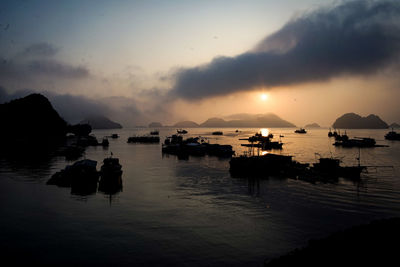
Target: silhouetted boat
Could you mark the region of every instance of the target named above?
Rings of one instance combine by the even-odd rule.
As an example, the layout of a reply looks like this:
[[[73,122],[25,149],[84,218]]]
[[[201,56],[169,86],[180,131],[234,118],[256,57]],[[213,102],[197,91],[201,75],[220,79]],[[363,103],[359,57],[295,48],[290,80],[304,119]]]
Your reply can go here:
[[[304,134],[308,132],[304,129],[304,128],[300,128],[300,129],[295,130],[295,134],[296,133]]]
[[[183,129],[177,129],[177,133],[180,134],[185,134],[189,132]]]
[[[119,138],[119,135],[117,134],[113,134],[112,133],[111,138],[115,139]]]
[[[122,175],[122,169],[121,171],[122,166],[119,163],[119,159],[117,158],[108,157],[103,160],[103,165],[101,166],[100,175],[103,177],[117,177]]]
[[[339,134],[337,134],[334,136],[336,141],[346,141],[350,138],[347,136],[347,134],[345,130],[345,134],[341,135],[339,130]]]
[[[400,133],[398,133],[394,131],[393,131],[393,127],[392,130],[392,131],[388,132],[385,136],[385,139],[390,140],[400,140]]]
[[[160,137],[158,136],[131,136],[133,137],[129,137],[127,141],[129,143],[159,143],[160,141]]]
[[[77,161],[72,165],[68,165],[62,170],[53,174],[51,178],[47,182],[48,185],[56,185],[62,187],[71,187],[71,193],[81,195],[87,195],[95,193],[97,189],[97,185],[99,178],[99,174],[96,169],[97,163],[96,161],[85,159],[86,160]]]
[[[332,133],[331,128],[329,128],[328,137],[333,137],[333,131]]]
[[[108,147],[109,146],[109,142],[107,138],[103,138],[101,145],[104,147]]]
[[[157,130],[153,130],[155,131],[151,131],[150,134],[151,135],[159,135],[159,131]]]
[[[228,157],[233,156],[234,152],[231,145],[210,144],[206,142],[202,139],[198,137],[194,137],[188,138],[184,140],[181,135],[173,135],[166,138],[162,147],[162,152],[168,154],[172,154],[182,158],[186,158],[190,155],[195,156],[203,156],[207,155],[221,157]]]
[[[238,140],[246,140],[252,144],[241,144],[241,146],[249,147],[253,147],[260,148],[264,150],[275,149],[282,149],[283,143],[279,141],[271,141],[272,137],[273,139],[273,134],[271,133],[266,136],[264,136],[260,133],[256,133],[256,134],[248,138],[242,138]]]
[[[296,161],[292,160],[292,156],[286,155],[281,155],[269,153],[268,154],[257,156],[252,156],[242,155],[238,157],[233,157],[230,161],[230,167],[229,171],[233,177],[259,177],[278,176],[291,177],[296,176],[305,171],[308,165],[309,164],[302,164]]]
[[[211,135],[223,135],[223,132],[221,131],[216,131],[211,133],[213,134]]]
[[[358,165],[359,166],[340,166],[340,160],[333,158],[319,158],[319,162],[312,165],[309,169],[308,175],[310,175],[314,178],[334,178],[341,177],[355,179],[359,179],[361,172],[367,167]]]
[[[350,139],[338,141],[337,140],[334,144],[335,146],[350,147],[374,147],[376,146],[376,142],[375,139],[372,138],[356,137],[354,139]]]

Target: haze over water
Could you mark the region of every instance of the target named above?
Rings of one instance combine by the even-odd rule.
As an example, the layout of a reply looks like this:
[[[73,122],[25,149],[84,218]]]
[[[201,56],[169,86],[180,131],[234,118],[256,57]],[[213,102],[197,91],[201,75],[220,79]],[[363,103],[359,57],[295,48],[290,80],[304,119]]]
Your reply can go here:
[[[200,266],[220,265],[241,266],[260,266],[265,259],[279,256],[305,244],[311,238],[323,237],[334,231],[375,219],[400,216],[400,144],[383,139],[386,130],[347,130],[350,137],[359,136],[376,138],[378,144],[390,146],[360,149],[362,165],[394,166],[391,168],[368,168],[368,173],[363,173],[359,182],[341,179],[336,183],[311,183],[299,180],[279,178],[259,179],[244,179],[232,178],[229,173],[229,160],[208,156],[179,160],[174,156],[161,155],[161,144],[126,144],[127,137],[147,133],[152,129],[123,129],[118,130],[95,130],[94,134],[99,138],[115,133],[120,135],[120,139],[110,139],[110,148],[92,147],[87,148],[85,157],[98,161],[98,170],[103,159],[112,153],[119,158],[123,171],[123,191],[111,196],[100,192],[86,196],[70,194],[70,189],[45,184],[51,175],[71,163],[60,157],[27,164],[4,158],[0,160],[0,203],[2,220],[0,220],[1,236],[1,250],[16,262],[62,265],[112,265],[173,265]],[[292,128],[276,129],[268,129],[276,136],[283,135],[284,146],[281,152],[275,150],[271,152],[292,155],[300,162],[316,162],[315,153],[342,158],[343,165],[357,165],[358,149],[345,149],[332,146],[333,140],[327,137],[327,129],[310,129],[306,135],[295,135]],[[233,129],[192,128],[187,136],[208,136],[210,143],[231,144],[238,155],[246,150],[238,139],[252,135],[261,129],[240,129],[239,134]],[[175,129],[160,129],[161,140],[175,132]],[[212,131],[223,130],[224,136],[211,136]]]

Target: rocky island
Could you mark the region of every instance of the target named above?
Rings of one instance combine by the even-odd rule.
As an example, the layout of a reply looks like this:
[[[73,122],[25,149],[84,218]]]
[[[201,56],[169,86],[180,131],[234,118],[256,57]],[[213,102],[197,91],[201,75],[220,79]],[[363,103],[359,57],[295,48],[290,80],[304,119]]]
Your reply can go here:
[[[366,117],[361,117],[360,115],[353,113],[346,113],[340,117],[336,119],[337,120],[333,123],[332,127],[338,129],[384,129],[388,128],[388,124],[382,120],[379,116],[372,114],[371,114]]]

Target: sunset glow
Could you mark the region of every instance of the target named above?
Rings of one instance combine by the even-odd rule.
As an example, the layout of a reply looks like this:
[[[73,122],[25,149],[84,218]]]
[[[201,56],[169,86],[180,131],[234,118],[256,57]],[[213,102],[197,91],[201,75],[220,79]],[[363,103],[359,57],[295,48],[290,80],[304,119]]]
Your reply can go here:
[[[263,101],[269,100],[268,99],[268,94],[264,93],[260,95],[260,99]]]

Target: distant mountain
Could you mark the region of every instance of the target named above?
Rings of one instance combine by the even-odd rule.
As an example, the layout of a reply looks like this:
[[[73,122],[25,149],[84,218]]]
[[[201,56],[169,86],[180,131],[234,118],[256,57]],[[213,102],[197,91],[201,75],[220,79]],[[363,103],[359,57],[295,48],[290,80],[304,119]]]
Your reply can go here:
[[[321,128],[319,124],[316,123],[313,123],[305,125],[305,128]]]
[[[149,124],[148,127],[151,128],[160,128],[164,126],[159,122],[153,122]]]
[[[396,123],[393,123],[389,125],[389,128],[400,128],[400,124]]]
[[[122,125],[118,123],[112,121],[106,117],[102,116],[91,116],[93,117],[89,117],[81,121],[79,124],[89,124],[92,128],[93,129],[118,129],[122,128]]]
[[[174,127],[183,128],[192,128],[199,127],[199,124],[195,123],[197,122],[189,121],[181,121],[173,125]]]
[[[384,129],[388,128],[388,124],[381,119],[377,115],[371,114],[366,117],[361,117],[360,115],[353,113],[347,113],[338,118],[333,124],[332,126],[333,128],[342,129]]]
[[[210,118],[204,122],[199,125],[202,127],[229,127],[228,124],[228,122],[223,119],[219,118]]]
[[[0,137],[4,140],[14,139],[27,140],[34,140],[38,139],[43,140],[47,138],[60,137],[65,136],[67,129],[67,123],[60,116],[46,97],[40,94],[30,94],[30,95],[0,105],[0,118],[1,126]]]
[[[289,122],[282,119],[276,115],[272,113],[262,114],[251,114],[244,113],[240,114],[237,114],[226,117],[229,120],[225,120],[221,118],[211,118],[199,125],[202,127],[295,127],[295,125]]]

